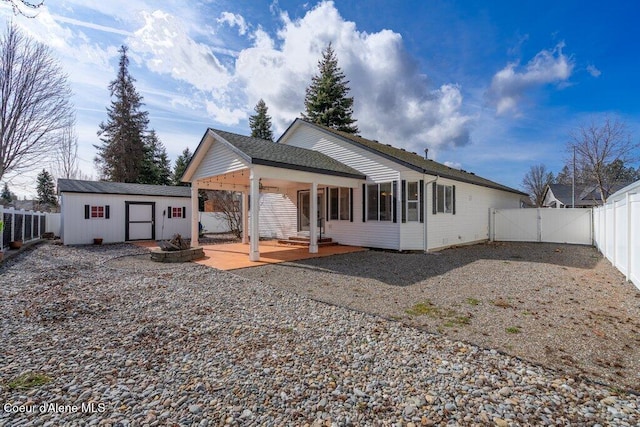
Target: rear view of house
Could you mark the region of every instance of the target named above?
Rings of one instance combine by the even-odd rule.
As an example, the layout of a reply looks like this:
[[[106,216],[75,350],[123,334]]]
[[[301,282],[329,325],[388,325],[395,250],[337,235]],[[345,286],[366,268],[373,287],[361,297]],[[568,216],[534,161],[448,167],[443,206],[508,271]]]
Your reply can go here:
[[[102,239],[102,243],[110,243],[141,240],[167,239],[177,232],[184,237],[190,237],[191,205],[189,187],[168,186],[58,179],[58,192],[61,197],[61,237],[65,245],[90,244],[96,239]]]
[[[454,169],[405,150],[296,119],[276,143],[212,129],[206,131],[182,179],[192,184],[192,191],[199,189],[226,190],[242,192],[244,217],[249,218],[249,198],[260,201],[251,205],[251,221],[244,221],[249,234],[283,238],[302,235],[310,238],[310,251],[317,251],[318,234],[342,244],[398,250],[435,250],[455,245],[484,241],[489,237],[489,208],[519,208],[526,194],[470,173]],[[252,239],[251,259],[259,259],[257,239]]]

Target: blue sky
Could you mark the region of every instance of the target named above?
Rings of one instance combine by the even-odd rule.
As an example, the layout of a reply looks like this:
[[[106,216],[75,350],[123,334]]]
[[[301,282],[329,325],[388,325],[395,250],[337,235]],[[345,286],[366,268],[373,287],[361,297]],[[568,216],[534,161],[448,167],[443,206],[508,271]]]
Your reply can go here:
[[[640,66],[637,44],[640,34],[637,23],[640,7],[635,2],[555,1],[518,2],[506,1],[338,1],[334,2],[260,1],[156,1],[116,0],[93,2],[78,0],[45,1],[45,6],[33,20],[14,15],[6,2],[0,2],[0,15],[6,21],[12,20],[28,34],[50,46],[70,78],[77,114],[82,172],[97,178],[93,164],[98,124],[105,119],[109,97],[107,86],[115,75],[120,44],[130,46],[131,70],[150,115],[150,126],[156,130],[173,161],[186,146],[193,151],[208,126],[248,135],[248,118],[260,97],[267,102],[277,137],[303,109],[304,91],[316,69],[321,50],[331,41],[355,99],[355,118],[363,136],[421,153],[429,146],[431,158],[517,188],[531,165],[542,163],[557,173],[566,159],[565,146],[571,131],[581,124],[613,115],[626,123],[636,142],[640,137],[639,93],[636,73]],[[20,195],[35,194],[32,176],[12,177],[9,186]]]

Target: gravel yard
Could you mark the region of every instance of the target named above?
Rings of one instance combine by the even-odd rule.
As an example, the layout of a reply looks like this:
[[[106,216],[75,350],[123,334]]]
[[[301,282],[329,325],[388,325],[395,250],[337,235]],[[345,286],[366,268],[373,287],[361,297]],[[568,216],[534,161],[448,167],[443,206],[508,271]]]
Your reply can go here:
[[[401,321],[428,331],[441,333],[454,340],[460,340],[495,349],[572,374],[581,375],[617,387],[634,390],[640,393],[640,292],[592,247],[572,245],[515,243],[492,243],[451,249],[432,254],[404,254],[376,251],[240,270],[235,273],[318,300]]]
[[[377,266],[361,277],[346,273],[352,262],[361,258],[333,257],[340,269],[332,273],[317,263],[330,260],[319,259],[274,270],[285,289],[194,264],[162,265],[149,262],[144,249],[126,245],[73,248],[45,244],[6,262],[0,269],[0,309],[3,317],[0,332],[0,425],[254,425],[489,425],[637,425],[640,421],[640,397],[566,375],[520,359],[432,334],[366,313],[319,302],[303,296],[310,285],[330,288],[331,283],[362,287],[361,293],[372,292]],[[497,269],[501,263],[530,263],[521,259],[497,260],[497,265],[474,259],[444,268],[447,252],[437,255],[421,255],[425,265],[420,282],[433,283],[457,272],[487,284],[475,291],[480,303],[470,306],[471,323],[455,330],[481,326],[473,310],[500,296],[513,305],[499,310],[523,311],[518,298],[486,280],[500,273],[506,283],[518,277],[530,288],[535,282],[540,291],[519,292],[522,299],[536,295],[551,303],[560,297],[548,284],[526,277],[565,267],[574,275],[599,274],[591,286],[613,279],[617,286],[621,280],[593,258],[586,265],[535,264],[526,268]],[[406,255],[372,252],[355,255],[385,262],[387,267],[378,284],[393,287],[399,296],[418,286],[408,282],[401,265],[390,267],[389,257]],[[409,301],[408,308],[429,298],[435,306],[443,302],[425,291]],[[371,312],[387,304],[404,304],[404,298],[371,301]],[[405,322],[430,315],[404,316],[404,307],[395,311]],[[332,301],[353,306],[358,297],[351,292],[350,300]],[[260,267],[245,272],[266,274],[270,271]],[[519,323],[523,332],[517,337],[527,335],[527,323]],[[300,270],[303,276],[279,273]],[[538,317],[549,317],[539,306]],[[484,268],[464,271],[474,264]],[[325,273],[330,279],[315,283]],[[455,327],[441,326],[446,333]],[[584,307],[596,311],[605,307]],[[345,292],[334,286],[333,293]],[[618,313],[626,309],[616,304]]]

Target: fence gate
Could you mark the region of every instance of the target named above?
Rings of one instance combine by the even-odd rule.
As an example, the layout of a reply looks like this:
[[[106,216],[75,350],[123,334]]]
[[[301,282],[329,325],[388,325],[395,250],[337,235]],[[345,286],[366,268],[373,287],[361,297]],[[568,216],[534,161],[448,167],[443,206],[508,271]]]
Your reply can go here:
[[[554,243],[561,243],[593,245],[592,209],[564,209],[539,208],[535,209],[490,209],[490,221],[491,239],[497,241],[545,242]]]

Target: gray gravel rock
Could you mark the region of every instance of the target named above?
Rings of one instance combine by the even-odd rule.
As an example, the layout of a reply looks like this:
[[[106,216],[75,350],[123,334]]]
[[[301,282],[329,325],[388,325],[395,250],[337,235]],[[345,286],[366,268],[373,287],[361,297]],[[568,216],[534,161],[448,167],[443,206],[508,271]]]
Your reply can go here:
[[[500,353],[443,338],[370,315],[316,302],[257,282],[194,264],[157,265],[140,256],[145,250],[129,245],[72,248],[44,245],[8,261],[1,269],[0,308],[2,314],[0,326],[0,401],[11,410],[0,412],[0,425],[191,425],[442,425],[496,424],[501,425],[638,425],[640,421],[640,398],[569,377]],[[17,413],[10,409],[28,404],[53,404],[85,406],[77,412]],[[43,374],[51,380],[24,390],[8,386],[24,372]]]

